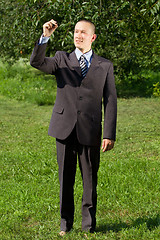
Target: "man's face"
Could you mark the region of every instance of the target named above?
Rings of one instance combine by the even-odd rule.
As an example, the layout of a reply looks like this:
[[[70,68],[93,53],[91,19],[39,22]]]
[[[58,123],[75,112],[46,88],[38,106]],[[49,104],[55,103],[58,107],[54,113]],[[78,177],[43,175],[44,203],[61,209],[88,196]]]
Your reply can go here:
[[[74,44],[78,49],[84,53],[89,51],[91,48],[92,43],[96,38],[96,36],[93,31],[92,25],[89,23],[84,21],[80,21],[75,25],[74,36]]]

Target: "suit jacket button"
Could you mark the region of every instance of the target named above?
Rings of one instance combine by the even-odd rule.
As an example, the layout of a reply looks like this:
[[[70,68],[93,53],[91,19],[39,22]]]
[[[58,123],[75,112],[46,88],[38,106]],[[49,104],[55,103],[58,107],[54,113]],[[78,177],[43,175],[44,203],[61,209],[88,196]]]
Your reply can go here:
[[[84,98],[81,96],[79,96],[79,100],[82,100]]]
[[[78,115],[80,115],[81,111],[77,110],[79,111],[77,111]]]

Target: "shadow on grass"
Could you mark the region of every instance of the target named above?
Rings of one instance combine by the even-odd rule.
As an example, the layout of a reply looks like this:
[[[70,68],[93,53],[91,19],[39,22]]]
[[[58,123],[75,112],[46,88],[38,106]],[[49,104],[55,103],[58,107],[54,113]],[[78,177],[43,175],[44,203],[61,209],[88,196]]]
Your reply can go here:
[[[147,227],[150,231],[159,226],[160,226],[160,215],[158,214],[157,216],[153,217],[146,217],[138,218],[134,221],[132,223],[128,224],[124,222],[118,222],[111,224],[99,224],[96,229],[96,232],[102,232],[104,233],[108,231],[118,232],[122,230],[123,229],[128,229],[133,227],[137,228],[144,224],[145,223]]]

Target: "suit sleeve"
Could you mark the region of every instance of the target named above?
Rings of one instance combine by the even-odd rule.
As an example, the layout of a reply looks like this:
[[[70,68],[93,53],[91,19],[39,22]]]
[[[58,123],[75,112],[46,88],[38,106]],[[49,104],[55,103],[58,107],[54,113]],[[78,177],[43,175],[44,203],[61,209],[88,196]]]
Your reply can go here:
[[[56,53],[54,57],[46,57],[45,55],[46,51],[47,43],[39,45],[38,42],[37,42],[34,48],[31,56],[30,61],[31,66],[40,70],[48,74],[55,74],[58,68],[60,60],[59,52]]]
[[[114,75],[113,70],[113,65],[111,62],[110,65],[106,79],[103,95],[104,111],[104,126],[103,135],[103,139],[109,139],[116,140],[116,130],[117,112],[117,97],[115,83]]]

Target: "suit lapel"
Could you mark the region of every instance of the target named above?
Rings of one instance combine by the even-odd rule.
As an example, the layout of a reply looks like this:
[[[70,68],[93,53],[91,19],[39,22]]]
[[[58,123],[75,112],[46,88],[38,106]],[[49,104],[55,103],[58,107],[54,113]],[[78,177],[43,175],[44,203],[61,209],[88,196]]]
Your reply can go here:
[[[100,63],[101,63],[98,59],[96,54],[93,53],[93,55],[90,67],[89,68],[86,76],[88,77],[91,76],[93,77],[94,75],[94,71],[98,69],[99,69]]]
[[[72,67],[78,74],[79,75],[82,77],[81,70],[78,60],[76,56],[75,51],[73,51],[69,56],[70,62]]]

